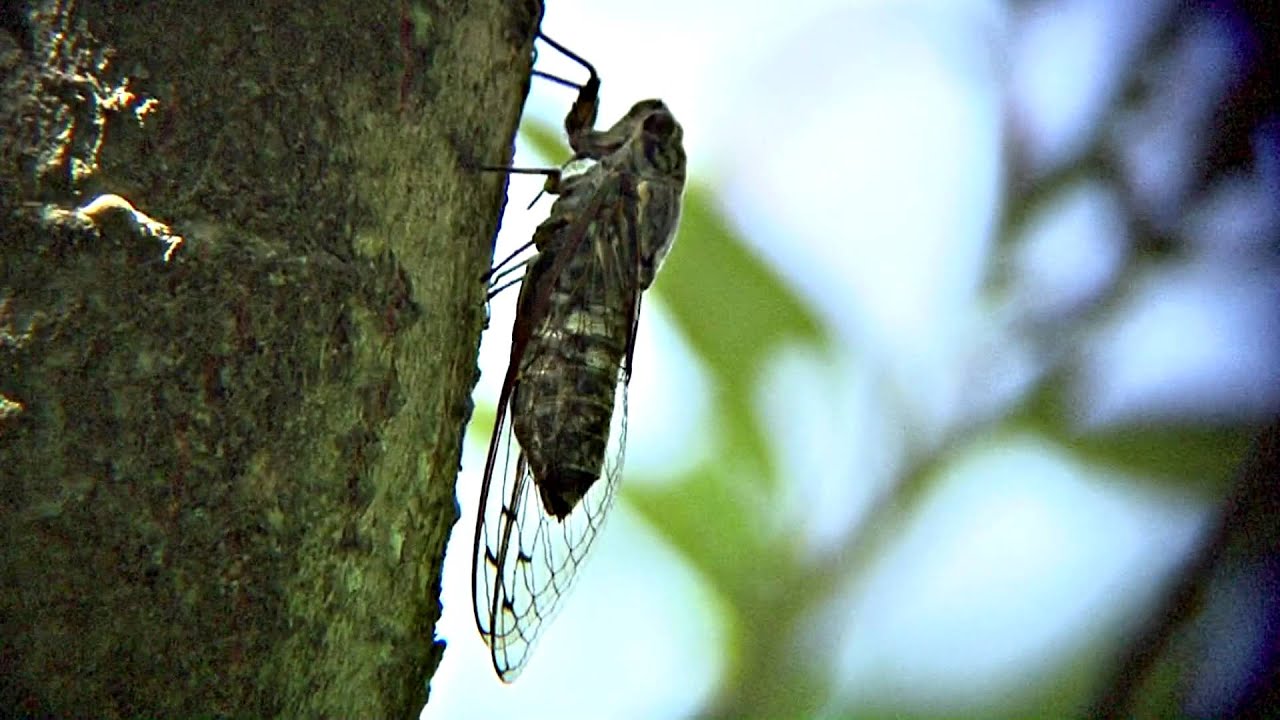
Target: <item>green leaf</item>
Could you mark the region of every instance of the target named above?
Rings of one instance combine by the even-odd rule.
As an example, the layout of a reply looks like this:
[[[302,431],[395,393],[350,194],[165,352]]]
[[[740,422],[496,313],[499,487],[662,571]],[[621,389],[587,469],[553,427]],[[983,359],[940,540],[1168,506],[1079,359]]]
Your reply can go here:
[[[732,608],[739,609],[752,605],[761,593],[755,584],[775,582],[784,570],[783,554],[768,544],[767,523],[763,521],[764,496],[737,482],[735,473],[712,467],[705,467],[660,487],[636,484],[625,486],[624,495],[629,505],[656,531],[663,536]]]
[[[1074,406],[1066,376],[1060,374],[1045,381],[1035,393],[1027,398],[1019,415],[1011,420],[1011,426],[1026,428],[1046,436],[1072,450],[1079,459],[1141,477],[1171,481],[1217,496],[1222,493],[1231,481],[1235,466],[1241,461],[1259,427],[1246,423],[1217,423],[1191,417],[1181,420],[1157,420],[1105,427],[1094,430],[1077,428],[1073,422]]]
[[[662,301],[677,330],[713,377],[713,411],[725,448],[744,471],[743,480],[775,483],[775,471],[769,435],[755,405],[760,374],[769,359],[788,343],[828,344],[825,332],[817,317],[765,262],[742,242],[705,189],[695,185],[687,188],[677,241],[654,286],[654,292]]]
[[[1226,489],[1234,468],[1244,456],[1256,427],[1158,424],[1115,428],[1070,439],[1070,446],[1084,459],[1149,477],[1177,480],[1218,494]]]
[[[467,437],[482,437],[487,440],[488,436],[492,431],[496,418],[496,409],[494,405],[487,403],[482,403],[474,406],[467,428]]]
[[[767,360],[784,344],[798,342],[826,345],[827,339],[822,324],[805,302],[785,284],[778,274],[743,243],[705,189],[694,184],[687,189],[677,241],[654,290],[664,300],[676,324],[695,351],[730,390],[748,390]]]
[[[569,160],[572,154],[566,143],[560,130],[543,123],[531,122],[522,125],[521,132],[525,139],[538,153],[549,160],[552,165],[558,166]]]

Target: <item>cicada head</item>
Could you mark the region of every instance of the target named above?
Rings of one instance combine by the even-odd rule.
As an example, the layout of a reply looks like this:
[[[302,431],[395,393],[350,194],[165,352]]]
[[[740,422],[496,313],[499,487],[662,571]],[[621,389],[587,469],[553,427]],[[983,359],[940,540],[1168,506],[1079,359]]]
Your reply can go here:
[[[686,168],[686,158],[682,143],[684,131],[661,100],[646,100],[636,104],[628,115],[636,115],[638,121],[631,140],[632,160],[643,175],[666,177],[684,183]]]
[[[684,184],[686,160],[682,142],[684,132],[662,100],[651,99],[636,103],[629,112],[606,131],[589,133],[578,138],[581,154],[602,158],[609,157],[614,166],[626,166],[631,173],[643,177],[671,180]]]

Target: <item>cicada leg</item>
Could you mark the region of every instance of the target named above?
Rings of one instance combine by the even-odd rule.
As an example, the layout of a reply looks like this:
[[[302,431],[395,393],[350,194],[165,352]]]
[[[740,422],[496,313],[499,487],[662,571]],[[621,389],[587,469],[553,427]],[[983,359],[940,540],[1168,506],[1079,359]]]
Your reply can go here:
[[[580,151],[575,140],[585,132],[591,131],[595,124],[599,108],[598,96],[601,83],[599,75],[593,65],[540,31],[538,37],[565,56],[587,69],[589,73],[589,80],[584,84],[580,85],[551,74],[536,70],[532,74],[579,90],[579,94],[564,121],[565,130],[575,151]]]

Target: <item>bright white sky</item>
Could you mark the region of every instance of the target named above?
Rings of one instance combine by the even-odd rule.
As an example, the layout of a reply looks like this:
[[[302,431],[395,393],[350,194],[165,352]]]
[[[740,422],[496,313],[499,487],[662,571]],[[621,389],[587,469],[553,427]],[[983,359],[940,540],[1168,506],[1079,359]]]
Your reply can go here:
[[[975,413],[998,412],[1032,381],[1040,363],[1015,324],[1067,313],[1107,285],[1127,250],[1119,210],[1105,192],[1087,183],[1065,194],[1057,211],[1036,224],[1011,262],[1019,279],[1005,299],[980,293],[989,274],[1007,117],[1017,118],[1037,166],[1050,166],[1079,147],[1115,89],[1108,84],[1131,43],[1156,22],[1162,3],[1116,6],[1105,0],[1066,0],[1052,17],[1013,17],[995,0],[812,0],[749,4],[723,0],[551,0],[543,29],[595,64],[603,79],[601,123],[609,123],[642,97],[663,97],[684,126],[692,180],[713,187],[738,228],[829,321],[839,343],[833,358],[797,350],[778,359],[763,381],[759,405],[776,427],[784,476],[794,479],[780,517],[817,550],[842,538],[875,494],[893,478],[907,446],[928,447]],[[1123,620],[1121,596],[1140,601],[1193,541],[1205,509],[1191,498],[1165,495],[1080,463],[1039,437],[1000,437],[972,445],[949,464],[946,477],[870,573],[828,607],[815,648],[828,654],[839,695],[832,709],[898,697],[903,711],[974,708],[1094,629]],[[459,491],[463,514],[446,562],[443,635],[449,643],[424,718],[680,717],[696,710],[715,688],[724,653],[722,614],[677,556],[628,512],[624,495],[566,605],[514,686],[497,681],[471,617],[468,558],[484,438],[470,436]],[[1136,280],[1131,309],[1083,345],[1085,421],[1100,422],[1141,412],[1171,412],[1204,407],[1275,407],[1279,385],[1258,389],[1277,353],[1265,342],[1264,308],[1277,306],[1274,276],[1232,282],[1190,266],[1178,272]],[[696,364],[651,302],[647,307],[633,386],[627,468],[645,476],[697,462],[715,452]],[[482,355],[478,402],[494,402],[506,358],[513,292],[495,304]],[[528,238],[550,203],[523,211],[539,182],[513,179],[498,257]],[[526,113],[558,128],[573,92],[535,79]],[[544,47],[538,67],[578,79],[583,71]]]

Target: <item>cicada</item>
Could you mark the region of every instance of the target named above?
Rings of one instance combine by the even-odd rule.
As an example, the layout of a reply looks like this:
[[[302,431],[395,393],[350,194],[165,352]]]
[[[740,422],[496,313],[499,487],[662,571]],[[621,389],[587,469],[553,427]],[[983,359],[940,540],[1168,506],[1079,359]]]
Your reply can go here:
[[[543,73],[536,73],[578,88],[579,95],[566,117],[565,128],[574,157],[560,169],[487,168],[507,172],[534,172],[548,176],[545,190],[557,196],[547,219],[538,226],[531,243],[536,253],[524,263],[511,349],[485,465],[473,547],[473,601],[477,627],[490,648],[493,665],[501,679],[510,683],[521,672],[542,629],[556,612],[600,530],[618,489],[625,448],[626,389],[631,376],[642,293],[650,286],[672,243],[679,218],[686,166],[681,127],[661,100],[641,100],[608,130],[595,131],[600,81],[593,65],[541,34],[543,40],[590,72],[589,82],[580,86]]]

